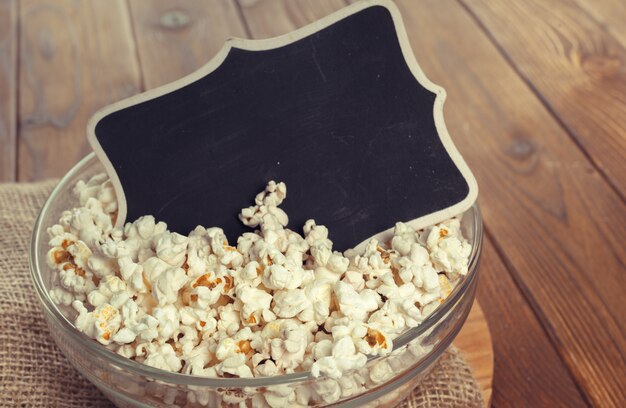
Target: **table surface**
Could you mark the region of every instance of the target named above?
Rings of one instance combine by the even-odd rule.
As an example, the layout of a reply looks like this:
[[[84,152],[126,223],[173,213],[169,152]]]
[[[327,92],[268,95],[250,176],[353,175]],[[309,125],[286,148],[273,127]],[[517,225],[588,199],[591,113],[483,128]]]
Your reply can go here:
[[[626,226],[626,2],[622,0],[437,0],[398,0],[413,49],[427,76],[448,90],[445,114],[450,133],[478,179],[486,230],[486,239],[478,297],[491,328],[495,355],[493,406],[626,406],[626,307],[625,296]],[[106,1],[0,0],[0,181],[30,181],[60,176],[90,150],[85,140],[85,123],[95,110],[114,101],[163,84],[189,73],[209,60],[229,36],[263,38],[285,33],[347,5],[344,0],[256,0],[222,1],[110,0]]]

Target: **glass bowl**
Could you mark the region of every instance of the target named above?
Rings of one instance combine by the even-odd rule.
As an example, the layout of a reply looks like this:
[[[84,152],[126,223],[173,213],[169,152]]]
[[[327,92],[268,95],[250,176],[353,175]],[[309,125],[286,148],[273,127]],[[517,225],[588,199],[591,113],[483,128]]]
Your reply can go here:
[[[74,367],[105,394],[117,407],[178,406],[182,407],[223,406],[253,407],[274,406],[338,406],[343,407],[392,406],[400,402],[417,386],[457,335],[466,319],[475,297],[483,231],[479,208],[475,206],[464,213],[461,222],[464,235],[472,245],[468,274],[461,280],[447,299],[419,326],[407,331],[394,340],[394,351],[385,357],[371,357],[364,368],[346,374],[339,380],[322,377],[314,378],[307,372],[272,377],[247,379],[235,378],[207,378],[163,371],[128,359],[116,354],[77,330],[49,296],[52,279],[52,269],[47,266],[46,259],[48,236],[45,229],[57,222],[62,211],[79,205],[71,190],[77,181],[105,171],[93,153],[84,158],[67,173],[53,191],[43,207],[35,224],[29,254],[30,270],[52,337]]]

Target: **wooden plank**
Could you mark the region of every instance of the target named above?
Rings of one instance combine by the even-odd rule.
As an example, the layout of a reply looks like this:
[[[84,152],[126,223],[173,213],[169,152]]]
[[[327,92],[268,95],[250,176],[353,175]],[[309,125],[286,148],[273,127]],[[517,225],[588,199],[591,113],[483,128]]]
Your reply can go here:
[[[204,2],[189,0],[173,2],[164,0],[158,1],[130,0],[131,15],[138,48],[138,52],[146,90],[178,79],[192,72],[209,61],[222,46],[228,37],[246,37],[246,33],[235,3],[230,0],[216,0]]]
[[[16,175],[16,130],[17,108],[17,64],[18,58],[17,54],[18,28],[18,4],[17,0],[0,0],[0,182],[15,181]]]
[[[477,298],[481,305],[489,325],[494,347],[495,371],[492,402],[495,407],[554,407],[558,406],[575,407],[582,407],[587,405],[565,365],[511,276],[502,260],[494,249],[491,239],[486,238],[481,263]]]
[[[124,0],[115,0],[104,2],[94,0],[77,2],[68,0],[23,0],[20,7],[20,75],[19,88],[20,128],[19,135],[18,180],[25,181],[60,176],[89,151],[85,136],[86,121],[98,109],[112,102],[137,93],[139,89],[139,73],[128,15],[128,10]]]
[[[576,4],[582,9],[588,12],[594,19],[600,23],[602,27],[620,42],[622,46],[626,48],[626,3],[622,0],[575,0]]]
[[[314,1],[300,0],[239,0],[243,15],[249,28],[252,38],[268,38],[287,33],[306,24],[310,23],[335,11],[347,5],[343,0],[318,0]]]
[[[595,170],[583,154],[509,65],[464,9],[455,1],[423,2],[416,8],[414,1],[397,1],[404,17],[412,46],[427,76],[447,89],[446,119],[450,132],[478,179],[486,224],[515,279],[534,309],[587,398],[597,405],[611,405],[626,400],[623,377],[626,367],[624,352],[626,348],[623,294],[626,290],[623,277],[625,254],[623,243],[626,238],[624,203]]]
[[[553,112],[560,118],[576,140],[588,153],[596,165],[606,176],[624,198],[626,194],[626,167],[623,162],[626,149],[626,129],[623,124],[626,113],[626,51],[620,44],[571,0],[555,0],[548,3],[542,0],[532,0],[516,2],[490,1],[466,1],[462,2],[476,16],[489,32],[491,39],[497,43],[523,76],[533,87]],[[618,26],[625,27],[621,19]]]
[[[491,399],[493,391],[494,363],[494,358],[493,345],[487,321],[479,302],[475,301],[471,309],[466,321],[458,335],[454,340],[454,345],[458,348],[470,367],[475,378],[480,388],[486,408],[491,405]]]

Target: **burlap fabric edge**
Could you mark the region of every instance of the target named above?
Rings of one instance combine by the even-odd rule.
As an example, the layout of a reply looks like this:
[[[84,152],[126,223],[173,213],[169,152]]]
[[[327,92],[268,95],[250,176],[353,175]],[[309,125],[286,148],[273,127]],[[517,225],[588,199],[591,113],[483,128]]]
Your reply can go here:
[[[33,226],[40,209],[56,184],[56,180],[34,183],[0,184],[0,326],[4,330],[0,330],[0,407],[112,407],[111,403],[92,385],[74,369],[57,348],[49,334],[44,316],[40,310],[28,268],[28,249]],[[450,348],[443,356],[418,388],[397,406],[404,408],[441,407],[483,407],[482,395],[467,363],[455,348]]]

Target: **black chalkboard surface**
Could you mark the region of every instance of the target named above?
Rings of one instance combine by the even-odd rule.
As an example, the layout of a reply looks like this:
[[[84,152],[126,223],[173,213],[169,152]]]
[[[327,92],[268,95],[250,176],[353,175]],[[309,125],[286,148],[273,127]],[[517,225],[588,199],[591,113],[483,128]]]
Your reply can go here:
[[[88,127],[88,138],[113,180],[120,200],[119,224],[149,213],[168,224],[171,230],[186,234],[197,225],[223,227],[231,240],[248,229],[236,218],[240,209],[253,204],[254,195],[270,180],[285,181],[289,194],[282,207],[290,217],[289,228],[299,230],[309,217],[329,227],[336,249],[344,250],[393,227],[396,221],[410,221],[419,228],[464,211],[471,206],[477,195],[476,182],[448,136],[442,116],[444,91],[426,79],[413,56],[399,13],[392,3],[385,1],[367,1],[353,5],[289,35],[261,41],[231,39],[213,60],[198,71],[178,81],[115,104],[95,114]]]

